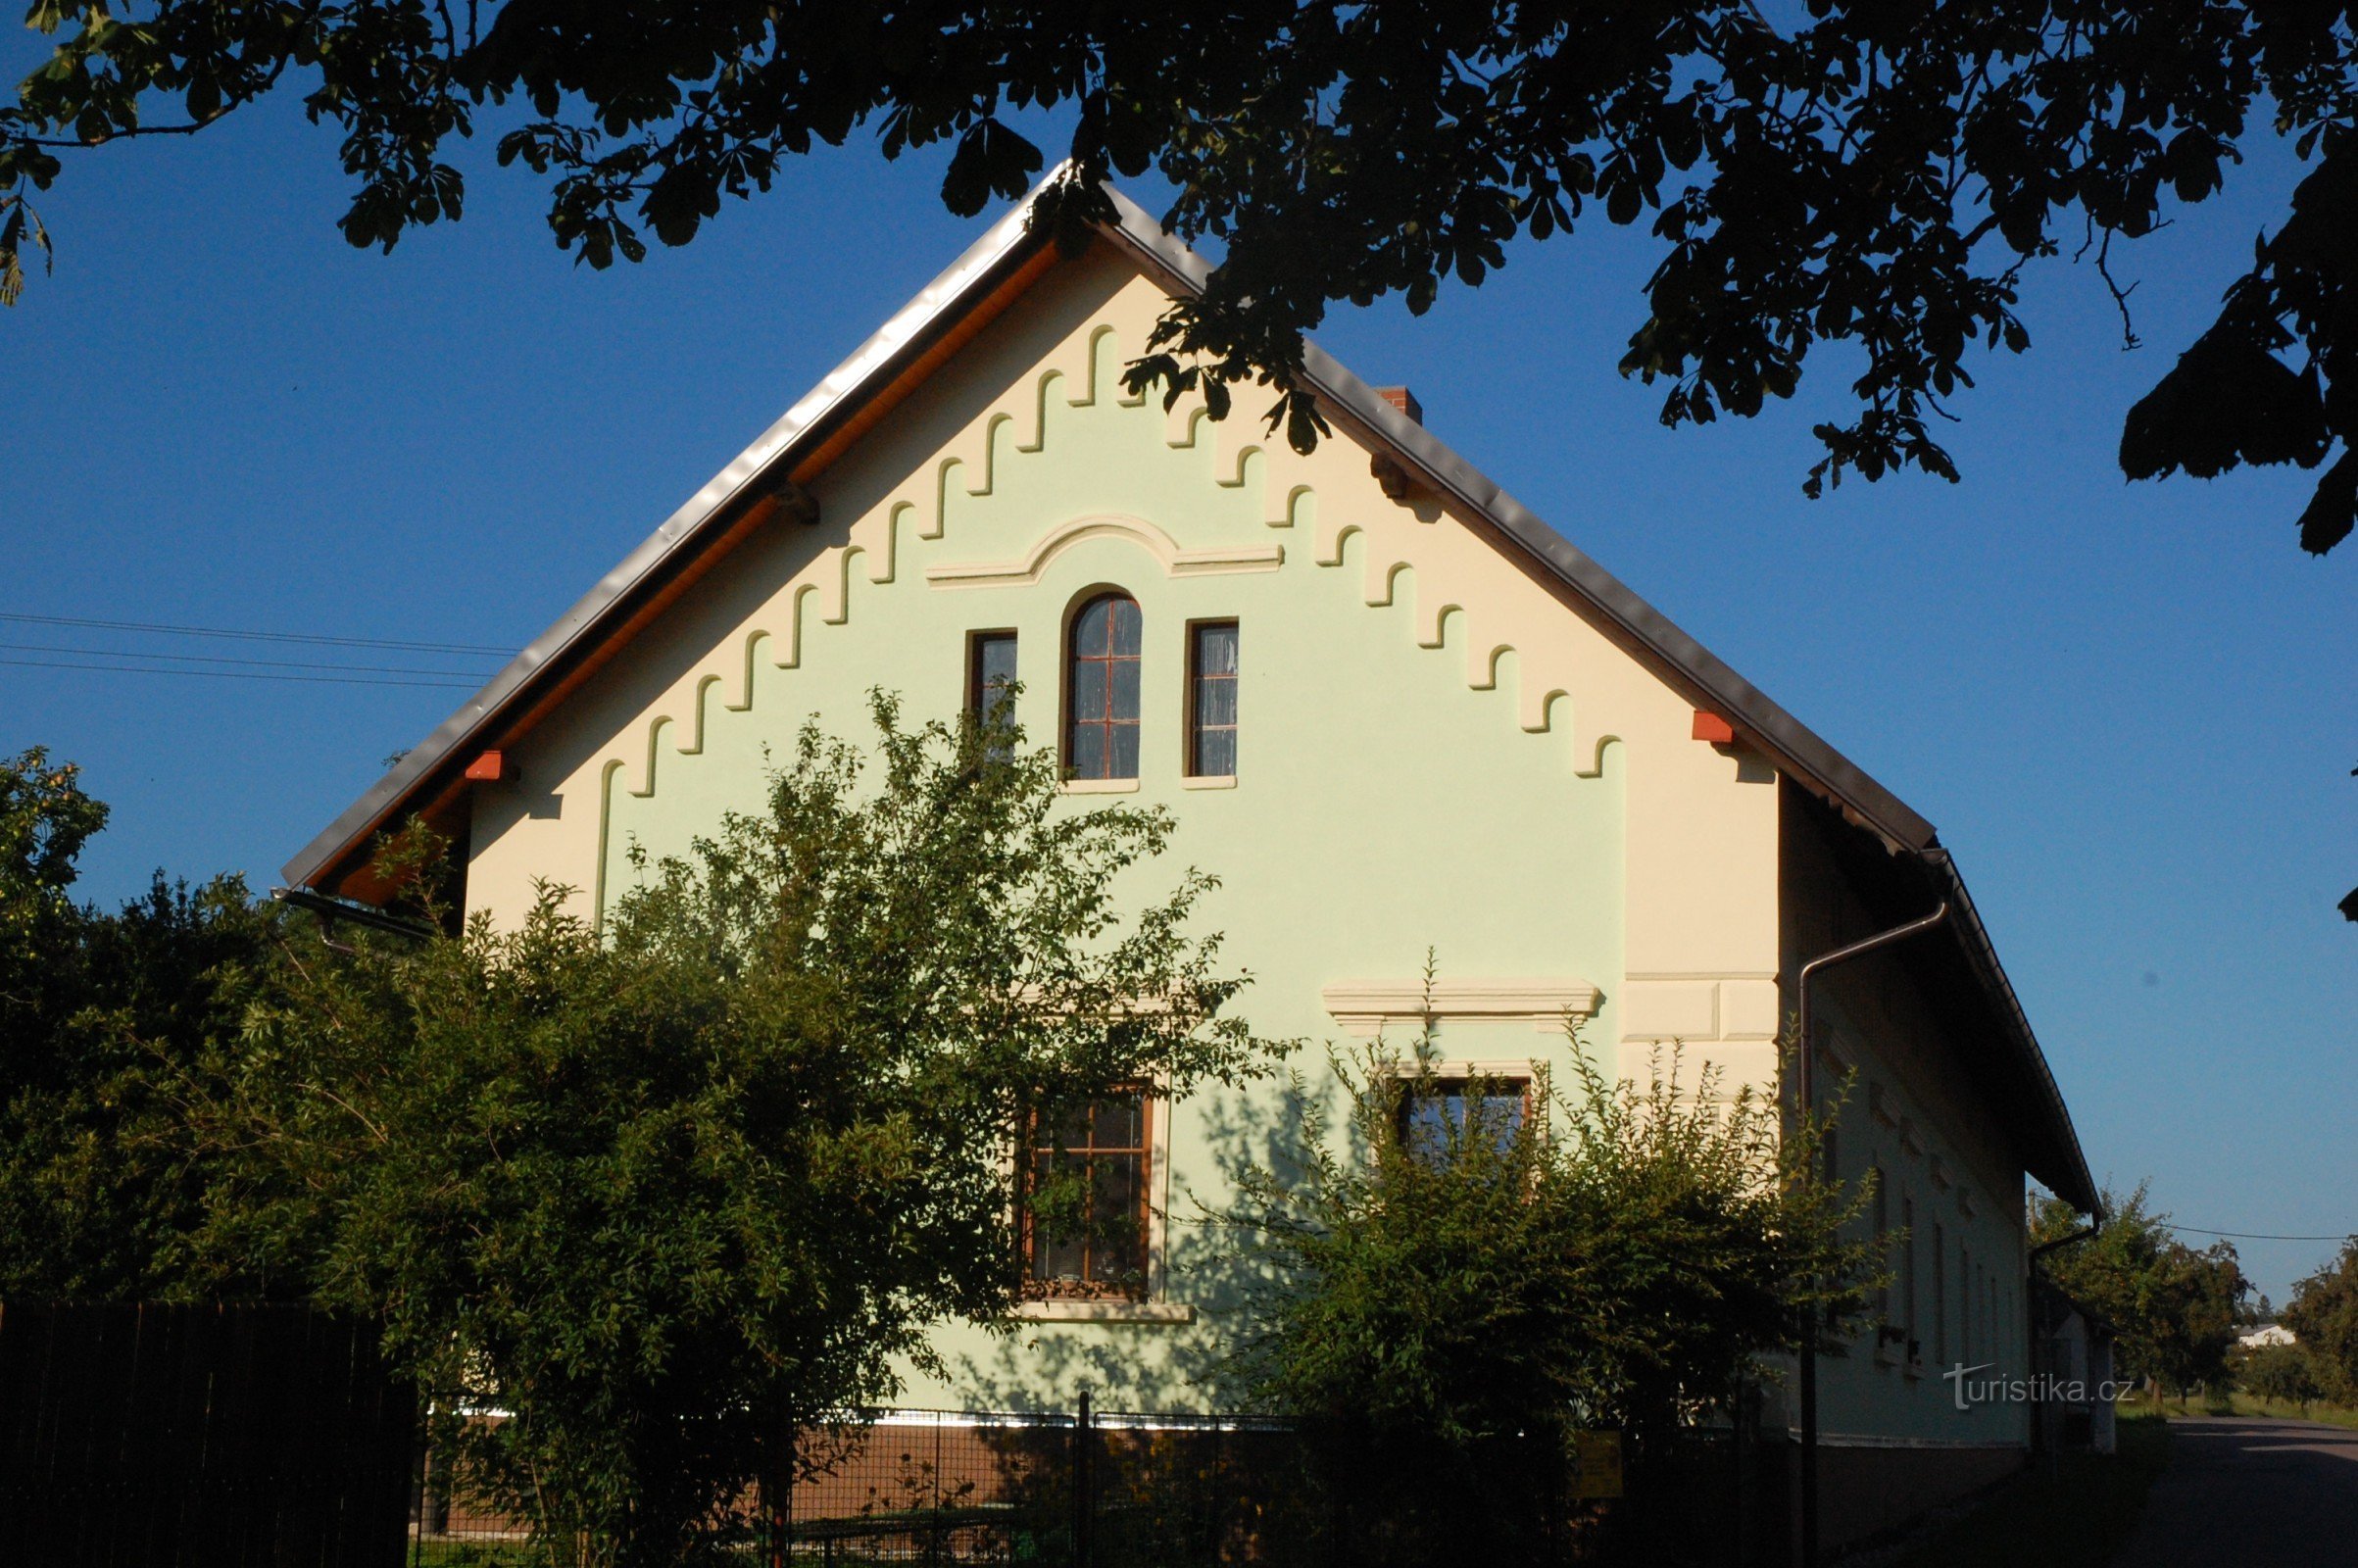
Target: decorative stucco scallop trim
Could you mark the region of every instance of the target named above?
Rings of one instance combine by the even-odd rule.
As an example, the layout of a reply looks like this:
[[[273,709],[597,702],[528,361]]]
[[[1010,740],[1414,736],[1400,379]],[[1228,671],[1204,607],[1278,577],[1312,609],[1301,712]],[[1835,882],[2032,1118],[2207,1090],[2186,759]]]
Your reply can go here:
[[[1165,530],[1144,519],[1115,514],[1103,514],[1072,519],[1047,531],[1022,560],[993,563],[956,563],[927,566],[925,576],[930,585],[947,588],[1026,586],[1036,584],[1051,562],[1062,551],[1086,540],[1102,538],[1121,539],[1144,549],[1171,577],[1277,570],[1284,563],[1284,547],[1276,545],[1186,550]]]
[[[1594,1017],[1601,999],[1598,989],[1588,982],[1566,978],[1493,978],[1423,981],[1355,979],[1337,982],[1322,989],[1323,1007],[1348,1033],[1370,1039],[1392,1024],[1420,1024],[1424,1018],[1530,1023],[1541,1034],[1559,1031],[1568,1017]]]

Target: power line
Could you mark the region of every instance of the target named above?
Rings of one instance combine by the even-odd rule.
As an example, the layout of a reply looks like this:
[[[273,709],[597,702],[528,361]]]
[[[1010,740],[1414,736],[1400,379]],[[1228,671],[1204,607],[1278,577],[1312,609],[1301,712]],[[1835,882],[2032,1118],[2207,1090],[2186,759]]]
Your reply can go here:
[[[130,652],[94,648],[19,643],[0,641],[0,650],[125,660],[166,661],[180,663],[227,664],[302,670],[345,671],[387,674],[453,677],[467,679],[476,678],[475,672],[456,669],[427,669],[405,666],[385,666],[212,656],[179,655],[155,652]]]
[[[0,657],[0,665],[123,673],[160,674],[206,678],[261,680],[302,683],[327,683],[471,690],[477,689],[475,681],[415,680],[361,675],[284,674],[243,670],[200,669],[74,662]]]
[[[512,657],[516,650],[497,646],[379,639],[314,634],[212,628],[167,623],[139,622],[0,612],[0,621],[197,637],[423,652]]]
[[[2347,1232],[2329,1235],[2290,1235],[2260,1233],[2240,1233],[2164,1222],[2165,1228],[2231,1239],[2298,1242],[2338,1242],[2348,1240],[2357,1233]]]

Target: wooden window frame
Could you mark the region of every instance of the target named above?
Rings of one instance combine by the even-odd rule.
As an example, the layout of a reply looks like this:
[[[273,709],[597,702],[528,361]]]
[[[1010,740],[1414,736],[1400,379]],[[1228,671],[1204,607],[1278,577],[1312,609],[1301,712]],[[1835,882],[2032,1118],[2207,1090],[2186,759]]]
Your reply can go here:
[[[966,633],[963,680],[963,710],[979,723],[987,717],[989,706],[985,696],[981,655],[984,644],[1003,639],[1016,645],[1018,661],[1021,653],[1019,631],[1012,627],[973,628]]]
[[[1183,775],[1192,779],[1235,779],[1241,760],[1241,620],[1235,616],[1216,616],[1186,620],[1184,624],[1182,709]],[[1198,764],[1198,741],[1204,727],[1199,725],[1198,690],[1204,678],[1199,658],[1199,637],[1202,632],[1222,627],[1236,634],[1239,663],[1236,672],[1225,677],[1236,689],[1239,703],[1228,725],[1210,728],[1226,728],[1232,736],[1231,762],[1227,773],[1213,773],[1201,770]]]
[[[1156,1235],[1154,1220],[1154,1197],[1160,1164],[1158,1157],[1158,1097],[1149,1085],[1123,1086],[1109,1095],[1090,1097],[1095,1102],[1135,1096],[1140,1102],[1140,1144],[1133,1150],[1088,1146],[1087,1154],[1134,1155],[1138,1162],[1138,1235],[1139,1280],[1130,1288],[1082,1278],[1072,1290],[1037,1276],[1037,1237],[1030,1196],[1037,1177],[1037,1162],[1045,1151],[1039,1135],[1047,1107],[1036,1106],[1027,1112],[1017,1147],[1016,1178],[1019,1262],[1021,1270],[1018,1298],[1025,1301],[1145,1302],[1154,1298],[1156,1272]],[[1083,1241],[1085,1258],[1091,1243]]]
[[[1145,760],[1144,690],[1146,634],[1144,611],[1134,593],[1116,584],[1105,583],[1086,588],[1069,602],[1059,637],[1059,706],[1058,754],[1061,775],[1068,781],[1088,783],[1132,783],[1143,775]],[[1106,664],[1108,711],[1113,688],[1111,665],[1122,661],[1112,656],[1082,656],[1075,644],[1081,616],[1098,602],[1116,599],[1128,603],[1139,617],[1139,713],[1125,723],[1137,733],[1138,755],[1135,770],[1125,774],[1106,772],[1085,775],[1075,770],[1074,742],[1079,721],[1073,707],[1079,662],[1083,657],[1094,657]],[[1124,721],[1108,718],[1086,721],[1105,728],[1107,744],[1103,755],[1110,761],[1112,729],[1125,726]]]

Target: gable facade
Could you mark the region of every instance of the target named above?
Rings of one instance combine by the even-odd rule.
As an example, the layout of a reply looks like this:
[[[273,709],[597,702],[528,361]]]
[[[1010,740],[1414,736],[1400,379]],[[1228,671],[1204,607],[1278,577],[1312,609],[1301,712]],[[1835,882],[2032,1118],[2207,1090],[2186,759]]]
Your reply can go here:
[[[367,898],[356,845],[401,810],[434,813],[465,844],[465,907],[511,924],[551,880],[595,919],[635,878],[634,851],[661,858],[762,799],[765,770],[809,720],[852,740],[866,734],[869,692],[896,692],[912,718],[951,717],[970,701],[978,639],[1012,639],[1018,718],[1034,745],[1063,738],[1076,697],[1075,620],[1109,594],[1135,605],[1136,776],[1072,780],[1071,809],[1112,799],[1166,808],[1179,825],[1157,877],[1194,864],[1221,878],[1201,915],[1253,981],[1237,1004],[1260,1035],[1316,1042],[1413,1033],[1428,952],[1443,1058],[1496,1075],[1565,1062],[1567,1011],[1608,1072],[1642,1075],[1661,1045],[1771,1095],[1784,1087],[1776,1042],[1799,962],[1919,894],[1913,876],[1954,877],[1928,827],[1554,536],[1533,541],[1528,516],[1321,356],[1337,432],[1307,456],[1264,439],[1256,421],[1122,395],[1118,378],[1186,276],[1135,223],[1070,259],[1002,238],[928,292],[966,301],[960,327],[925,340],[890,327],[573,613],[288,869],[291,882]],[[1958,1350],[2017,1353],[2024,1270],[2019,1222],[2026,1165],[2086,1174],[2035,1045],[2001,1013],[1968,903],[1938,960],[1898,956],[1831,989],[1831,1060],[1859,1071],[1839,1157],[1940,1210],[1940,1263],[1917,1263],[1916,1290],[1954,1289]],[[1267,1085],[1148,1107],[1145,1298],[1039,1299],[1011,1338],[961,1327],[942,1334],[945,1379],[911,1378],[911,1405],[1061,1406],[1084,1385],[1108,1408],[1194,1405],[1241,1298],[1196,1221],[1283,1117],[1279,1089]],[[1866,1346],[1826,1376],[1828,1441],[1871,1448],[2020,1450],[2019,1411],[1949,1412],[1926,1330],[1915,1357]],[[1234,628],[1234,765],[1206,774],[1191,752],[1192,654],[1207,626]]]

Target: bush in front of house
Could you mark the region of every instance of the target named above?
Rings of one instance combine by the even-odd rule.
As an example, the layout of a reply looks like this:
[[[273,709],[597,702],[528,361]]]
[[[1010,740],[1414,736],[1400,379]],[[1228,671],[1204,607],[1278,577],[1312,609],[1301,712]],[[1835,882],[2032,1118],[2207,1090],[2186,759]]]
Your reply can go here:
[[[1866,1192],[1818,1177],[1821,1126],[1782,1130],[1780,1106],[1748,1086],[1730,1094],[1716,1068],[1683,1084],[1677,1053],[1654,1056],[1646,1080],[1609,1080],[1574,1034],[1569,1088],[1539,1074],[1525,1093],[1453,1079],[1435,1109],[1431,1031],[1409,1052],[1334,1054],[1331,1084],[1295,1081],[1301,1116],[1286,1158],[1245,1172],[1242,1202],[1216,1216],[1257,1286],[1247,1342],[1226,1370],[1237,1393],[1302,1423],[1352,1558],[1369,1562],[1537,1561],[1584,1527],[1566,1459],[1580,1429],[1619,1431],[1636,1464],[1736,1409],[1762,1375],[1762,1356],[1796,1348],[1806,1331],[1836,1342],[1860,1330],[1876,1264],[1857,1221]]]

